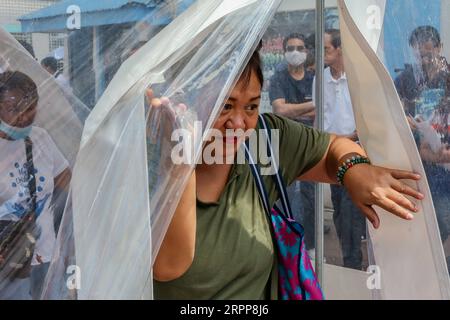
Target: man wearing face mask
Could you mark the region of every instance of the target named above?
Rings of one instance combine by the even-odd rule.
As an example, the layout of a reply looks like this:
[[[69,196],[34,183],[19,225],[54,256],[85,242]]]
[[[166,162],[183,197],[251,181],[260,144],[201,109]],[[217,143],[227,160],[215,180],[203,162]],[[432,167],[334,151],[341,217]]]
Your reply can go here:
[[[324,35],[324,62],[327,67],[324,71],[324,131],[330,133],[350,139],[357,142],[358,138],[351,99],[349,90],[349,86],[344,68],[343,56],[340,31],[336,29],[327,29]],[[335,226],[341,249],[344,267],[361,270],[363,266],[363,256],[361,248],[362,239],[366,238],[366,222],[360,211],[353,203],[349,195],[344,188],[338,185],[331,185],[331,197],[333,205],[333,221]],[[313,211],[315,194],[312,184],[303,186],[302,192],[308,196],[303,201],[308,203]],[[313,92],[313,102],[315,102],[315,81],[314,79]],[[310,239],[315,235],[309,235]]]
[[[305,70],[305,64],[307,57],[307,50],[305,44],[305,35],[294,33],[284,39],[283,44],[287,66],[282,67],[279,71],[275,73],[270,82],[269,94],[271,103],[273,107],[274,113],[284,116],[293,120],[301,122],[312,127],[314,119],[314,107],[311,101],[312,97],[312,84],[314,76],[311,72]]]
[[[297,33],[293,33],[283,40],[283,46],[287,65],[282,65],[270,80],[270,85],[269,94],[274,113],[302,123],[308,126],[313,126],[315,113],[312,101],[312,88],[314,76],[313,72],[306,70],[305,65],[308,55],[304,35]],[[314,211],[310,205],[309,192],[311,188],[312,184],[297,181],[287,189],[295,219],[303,224],[305,231],[305,238],[307,249],[311,251],[314,247]]]

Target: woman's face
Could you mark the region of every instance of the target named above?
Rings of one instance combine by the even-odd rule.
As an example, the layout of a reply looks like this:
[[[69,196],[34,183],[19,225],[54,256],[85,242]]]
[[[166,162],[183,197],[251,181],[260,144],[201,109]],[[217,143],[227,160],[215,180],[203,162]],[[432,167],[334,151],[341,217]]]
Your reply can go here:
[[[219,117],[212,128],[218,130],[222,134],[223,152],[223,156],[229,156],[234,155],[245,140],[246,136],[241,133],[256,128],[258,120],[260,100],[261,96],[261,84],[256,75],[252,70],[249,83],[246,85],[243,81],[239,81],[231,93]]]
[[[24,128],[30,126],[34,121],[36,115],[37,99],[36,95],[26,95],[22,90],[18,89],[14,89],[10,90],[6,90],[0,98],[0,120],[3,121],[9,125],[20,128]]]

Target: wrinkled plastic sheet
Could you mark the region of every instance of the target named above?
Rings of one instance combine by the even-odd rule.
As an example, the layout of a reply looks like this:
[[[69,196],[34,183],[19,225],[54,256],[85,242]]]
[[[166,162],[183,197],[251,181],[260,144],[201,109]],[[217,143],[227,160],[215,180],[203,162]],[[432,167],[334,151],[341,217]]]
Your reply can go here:
[[[29,77],[37,87],[38,95],[37,109],[30,137],[33,144],[32,152],[35,171],[37,201],[37,206],[35,214],[39,215],[35,223],[30,227],[36,235],[35,243],[36,247],[31,264],[33,269],[47,267],[51,260],[51,248],[55,247],[56,233],[60,227],[61,221],[67,198],[70,180],[65,180],[64,185],[54,186],[57,170],[64,169],[71,173],[81,141],[83,125],[89,111],[77,98],[62,88],[50,74],[40,67],[34,58],[6,31],[0,28],[0,59],[3,72],[19,72]],[[26,198],[30,194],[28,181],[29,177],[25,172],[26,166],[21,159],[25,159],[25,146],[24,139],[8,143],[16,143],[18,147],[2,151],[1,169],[2,175],[1,220],[10,222],[19,220],[22,215],[22,210],[28,211],[30,203]],[[7,258],[4,262],[2,269],[0,283],[0,295],[2,299],[25,298],[30,298],[29,290],[22,289],[30,287],[29,279],[20,279],[9,266],[21,260],[14,258]],[[41,285],[46,272],[41,272],[32,278]],[[20,251],[22,241],[9,248],[10,252]],[[5,232],[2,236],[2,245],[9,242]],[[39,290],[35,289],[33,293],[33,298],[39,298]],[[12,91],[15,99],[20,99],[16,91]],[[16,195],[9,190],[11,188],[18,190]],[[2,148],[7,147],[8,142],[3,141]],[[21,108],[15,117],[20,116],[23,111]],[[13,169],[10,165],[10,160],[16,165]],[[5,85],[13,83],[8,78]],[[57,163],[65,167],[56,168]],[[41,261],[38,260],[38,255],[42,255]]]
[[[381,227],[378,231],[369,226],[372,254],[372,264],[378,266],[381,271],[381,287],[373,291],[374,298],[389,299],[450,299],[450,283],[444,253],[437,223],[436,214],[445,214],[441,212],[435,212],[431,193],[421,159],[401,102],[391,77],[380,58],[387,58],[379,41],[380,36],[383,32],[382,24],[367,23],[362,10],[371,6],[380,9],[378,18],[382,23],[386,6],[386,1],[348,1],[340,0],[339,5],[341,16],[341,29],[345,64],[359,135],[362,143],[374,164],[382,166],[418,172],[424,178],[419,182],[410,185],[419,189],[427,198],[419,203],[421,213],[416,216],[413,222],[405,222],[378,208],[376,210],[381,219]],[[406,10],[415,10],[414,6],[409,6]]]
[[[194,164],[174,165],[170,158],[172,129],[191,129],[197,119],[204,125],[201,137],[212,124],[247,60],[255,48],[277,6],[278,1],[221,1],[209,0],[196,2],[161,31],[153,35],[150,40],[122,64],[95,106],[86,122],[79,152],[73,174],[70,213],[66,221],[67,233],[61,233],[58,242],[59,251],[50,269],[43,298],[108,299],[147,299],[152,297],[152,266],[185,184]],[[183,114],[178,114],[175,123],[169,122],[159,110],[154,110],[147,102],[145,96],[147,88],[152,88],[155,95],[168,97],[172,103],[170,107],[176,113],[175,107],[181,102],[188,106]],[[68,291],[62,284],[67,282],[67,260],[73,263],[81,276],[80,286]],[[201,151],[201,142],[194,146],[194,160]]]

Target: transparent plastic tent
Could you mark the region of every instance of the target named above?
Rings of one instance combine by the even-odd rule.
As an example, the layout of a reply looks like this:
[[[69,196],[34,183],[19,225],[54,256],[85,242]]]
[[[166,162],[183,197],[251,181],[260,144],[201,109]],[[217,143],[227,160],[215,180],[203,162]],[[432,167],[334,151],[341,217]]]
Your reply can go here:
[[[89,6],[82,1],[57,1],[19,18],[24,32],[33,42],[36,59],[16,41],[17,35],[0,28],[0,71],[19,71],[29,76],[37,85],[39,98],[34,126],[44,131],[67,162],[72,177],[62,192],[55,189],[44,210],[56,218],[55,230],[45,237],[52,249],[41,270],[18,283],[13,275],[0,277],[0,298],[22,298],[24,281],[35,287],[33,299],[153,299],[152,267],[185,185],[202,150],[202,143],[251,55],[262,38],[261,54],[267,83],[283,61],[281,38],[295,31],[314,37],[315,1],[275,0],[172,0],[168,1],[133,1],[133,7],[116,0],[112,8]],[[364,259],[364,270],[344,269],[334,230],[324,238],[325,263],[321,269],[326,298],[332,299],[450,299],[450,282],[446,261],[450,248],[443,229],[450,228],[449,200],[441,190],[434,190],[434,172],[440,172],[440,188],[450,181],[449,170],[450,158],[430,165],[430,157],[424,159],[423,149],[429,145],[434,153],[445,152],[449,142],[433,122],[445,109],[446,89],[434,88],[441,99],[428,109],[428,119],[420,118],[420,102],[428,101],[427,95],[414,97],[417,127],[411,128],[403,105],[405,98],[398,95],[394,81],[406,64],[412,65],[417,85],[422,84],[423,74],[414,64],[415,55],[404,34],[421,25],[435,24],[442,33],[443,57],[450,55],[450,38],[445,24],[449,16],[447,0],[435,0],[419,8],[411,1],[385,0],[326,1],[325,27],[341,29],[346,70],[360,142],[376,165],[416,171],[427,177],[417,187],[428,196],[421,204],[421,212],[412,224],[401,221],[377,209],[382,219],[382,228],[376,231],[368,227],[367,240],[361,243]],[[190,164],[176,165],[170,159],[173,144],[171,134],[174,129],[194,130],[196,120],[204,124],[193,140]],[[57,57],[59,71],[67,81],[63,83],[39,64],[43,57]],[[149,87],[156,96],[169,98],[170,105],[166,110],[150,106],[146,97]],[[268,91],[269,84],[264,85],[261,112],[272,112]],[[61,41],[58,48],[49,48],[49,37],[56,33]],[[7,202],[0,193],[0,220],[7,209]],[[393,19],[400,9],[411,15],[403,19]],[[2,167],[0,175],[14,178]],[[416,142],[417,133],[424,138]]]

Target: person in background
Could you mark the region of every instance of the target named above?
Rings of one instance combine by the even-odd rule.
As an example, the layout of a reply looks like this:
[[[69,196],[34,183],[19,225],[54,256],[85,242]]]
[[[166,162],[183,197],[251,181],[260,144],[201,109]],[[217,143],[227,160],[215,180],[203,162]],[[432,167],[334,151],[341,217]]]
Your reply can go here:
[[[437,29],[431,26],[418,26],[410,35],[409,42],[416,60],[412,65],[407,65],[405,70],[395,79],[396,88],[402,101],[415,137],[421,157],[423,161],[434,203],[442,241],[444,242],[449,238],[450,230],[450,114],[450,67],[442,52],[442,44],[440,35]],[[450,263],[450,252],[446,252],[447,258]]]
[[[314,74],[306,69],[305,64],[307,63],[308,53],[306,39],[303,34],[293,33],[284,39],[283,46],[285,59],[287,63],[280,66],[277,71],[270,80],[269,97],[275,114],[280,115],[308,126],[313,127],[315,113],[312,101],[312,86]],[[312,250],[314,247],[314,202],[311,206],[308,189],[309,191],[310,186],[306,186],[307,190],[302,188],[304,183],[297,181],[287,188],[295,219],[303,224],[306,234],[305,236],[307,249]],[[307,196],[302,194],[308,192]]]
[[[314,115],[314,107],[312,103],[312,85],[314,74],[305,70],[305,64],[308,53],[305,42],[305,36],[298,33],[293,33],[283,40],[283,45],[284,53],[287,64],[282,66],[274,75],[270,81],[269,97],[274,113],[302,123],[311,126],[313,125]]]
[[[23,40],[20,40],[18,41],[27,52],[35,59],[36,59],[35,53],[32,45],[29,43]]]
[[[22,72],[14,71],[6,71],[0,75],[0,155],[0,222],[0,241],[1,245],[0,256],[0,299],[39,299],[43,286],[43,282],[52,257],[56,239],[54,220],[54,209],[52,202],[56,194],[66,194],[71,175],[68,162],[55,144],[46,130],[33,125],[36,116],[39,97],[37,87],[34,81]],[[35,224],[37,232],[34,249],[31,258],[31,271],[21,276],[8,275],[4,278],[6,268],[10,265],[6,259],[10,254],[12,250],[18,250],[22,248],[5,246],[9,250],[4,251],[5,243],[12,239],[8,232],[8,226],[23,219],[27,213],[32,213],[35,218]],[[29,183],[34,180],[34,184]]]
[[[349,89],[349,87],[344,68],[340,31],[336,29],[330,29],[325,31],[324,40],[325,64],[327,67],[324,71],[324,131],[344,137],[356,142],[358,139]],[[347,191],[339,185],[331,185],[331,196],[334,209],[333,218],[334,223],[341,248],[344,267],[361,270],[362,268],[362,261],[361,240],[366,237],[366,222],[360,211],[353,203]],[[315,82],[314,80],[313,91],[313,100],[315,97]],[[311,196],[314,197],[314,192],[311,190]]]
[[[308,73],[309,72],[315,75],[315,66],[316,68],[315,59],[315,34],[313,33],[306,38],[305,43],[306,47],[308,51],[307,59],[305,63],[305,67]]]
[[[222,134],[218,139],[204,142],[203,149],[217,143],[216,155],[219,159],[210,164],[203,162],[196,166],[185,187],[153,266],[155,299],[195,299],[260,300],[278,298],[278,273],[276,257],[270,226],[249,165],[226,163],[224,159],[234,159],[246,138],[239,131],[258,130],[259,109],[263,79],[259,54],[256,50],[252,56],[229,96],[212,127]],[[338,168],[344,161],[358,155],[365,158],[365,152],[358,144],[346,138],[321,132],[281,116],[266,113],[264,116],[272,129],[279,129],[279,145],[278,160],[282,176],[288,185],[299,179],[327,183],[337,183]],[[421,200],[424,196],[406,185],[400,179],[420,180],[420,176],[410,172],[381,168],[366,163],[352,166],[345,174],[343,183],[357,205],[376,228],[380,227],[380,220],[372,205],[378,205],[407,220],[413,219],[413,213],[418,212],[417,206],[405,195]],[[152,113],[160,113],[162,122],[172,133],[176,120],[170,120],[173,115],[170,101],[149,96]],[[270,200],[268,207],[272,207],[279,197],[273,179],[265,177]],[[162,109],[167,109],[167,116],[163,116]]]
[[[53,57],[45,57],[41,62],[41,66],[54,77],[56,81],[60,86],[62,88],[68,93],[72,92],[72,89],[71,89],[69,80],[65,77],[62,71],[58,67],[58,61]]]
[[[448,63],[441,53],[442,49],[441,37],[437,29],[431,26],[419,26],[410,34],[409,43],[415,58],[414,64],[406,64],[404,69],[395,80],[395,84],[400,97],[404,105],[406,114],[413,117],[418,116],[425,116],[428,118],[434,110],[439,102],[443,98],[448,74]]]

